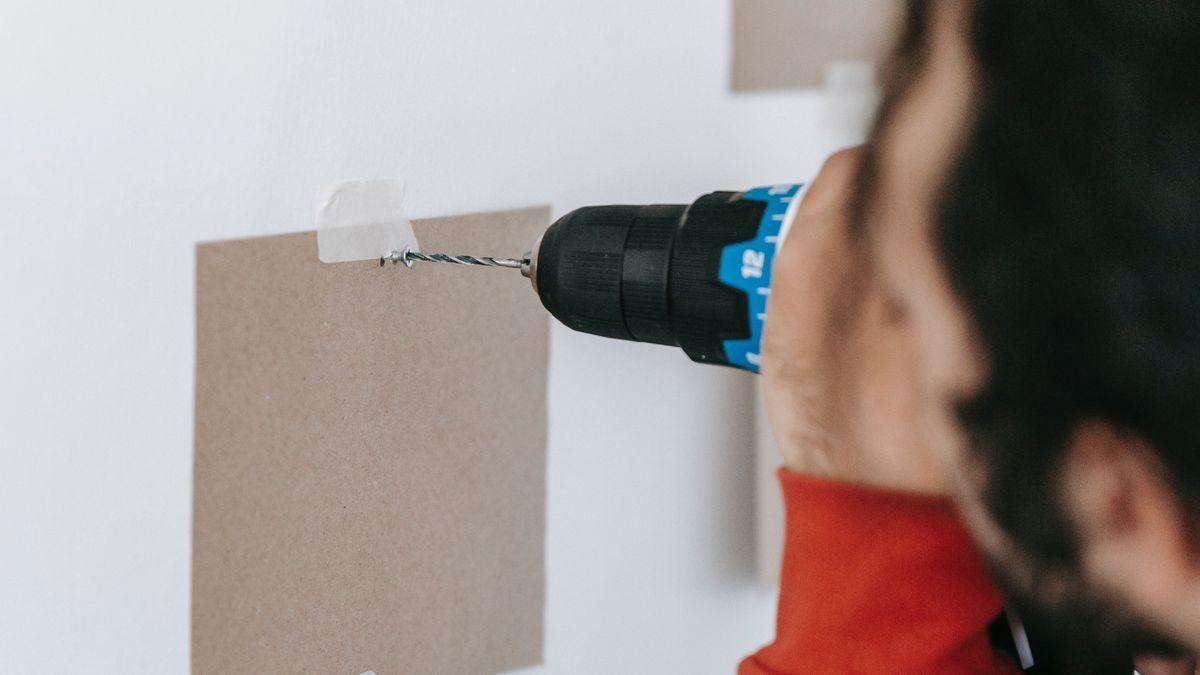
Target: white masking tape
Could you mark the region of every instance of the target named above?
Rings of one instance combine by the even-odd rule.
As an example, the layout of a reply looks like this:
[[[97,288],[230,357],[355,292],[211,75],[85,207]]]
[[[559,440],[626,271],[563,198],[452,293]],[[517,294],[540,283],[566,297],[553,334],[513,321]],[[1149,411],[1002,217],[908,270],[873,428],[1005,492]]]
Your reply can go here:
[[[403,214],[404,186],[401,180],[366,180],[345,182],[333,188],[319,205],[316,216],[318,255],[321,262],[330,263],[378,259],[407,247],[414,251],[420,250],[410,222]]]

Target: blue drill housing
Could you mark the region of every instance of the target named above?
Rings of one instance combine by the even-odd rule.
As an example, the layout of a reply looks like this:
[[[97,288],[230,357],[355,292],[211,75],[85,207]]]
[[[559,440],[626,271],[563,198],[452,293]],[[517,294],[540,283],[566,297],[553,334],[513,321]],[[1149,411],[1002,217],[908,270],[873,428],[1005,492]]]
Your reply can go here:
[[[726,246],[722,250],[719,271],[720,282],[746,293],[750,337],[743,339],[724,340],[724,349],[730,365],[758,373],[761,360],[761,343],[770,290],[773,260],[777,242],[789,208],[804,184],[785,184],[750,189],[743,194],[743,199],[763,202],[765,206],[755,238]]]

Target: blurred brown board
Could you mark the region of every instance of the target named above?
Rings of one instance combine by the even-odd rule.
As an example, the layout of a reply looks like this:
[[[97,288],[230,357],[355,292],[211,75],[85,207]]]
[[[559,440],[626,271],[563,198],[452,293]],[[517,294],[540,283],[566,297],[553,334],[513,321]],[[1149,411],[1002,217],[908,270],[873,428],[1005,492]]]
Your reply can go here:
[[[897,18],[901,12],[899,0],[733,0],[733,32],[731,86],[735,91],[821,86],[827,64],[836,60],[878,61],[890,45]]]
[[[547,319],[527,280],[514,270],[431,264],[379,268],[376,262],[325,264],[318,262],[315,232],[200,244],[197,250],[197,334],[191,661],[194,673],[491,673],[540,663],[543,635]],[[519,255],[548,224],[547,207],[416,221],[413,227],[425,251]]]

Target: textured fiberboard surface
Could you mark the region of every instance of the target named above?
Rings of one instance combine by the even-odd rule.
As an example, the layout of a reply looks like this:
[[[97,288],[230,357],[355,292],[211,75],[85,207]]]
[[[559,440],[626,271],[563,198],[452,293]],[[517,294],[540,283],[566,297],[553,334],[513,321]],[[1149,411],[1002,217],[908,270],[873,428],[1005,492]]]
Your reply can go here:
[[[197,250],[197,336],[191,661],[194,673],[490,673],[538,663],[543,652],[547,318],[527,280],[514,270],[430,264],[381,268],[374,262],[327,264],[318,263],[315,232],[200,244]],[[548,224],[548,208],[421,220],[413,224],[424,251],[519,256]]]
[[[900,10],[899,0],[733,0],[733,61],[731,71],[731,88],[736,91],[818,86],[822,83],[827,65],[834,60],[877,62],[889,45]]]

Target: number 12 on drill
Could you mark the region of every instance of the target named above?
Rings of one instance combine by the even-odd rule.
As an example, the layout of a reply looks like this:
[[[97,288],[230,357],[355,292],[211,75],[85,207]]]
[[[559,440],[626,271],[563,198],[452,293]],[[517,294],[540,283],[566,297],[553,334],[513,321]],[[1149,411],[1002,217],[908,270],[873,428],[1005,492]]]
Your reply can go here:
[[[744,279],[757,279],[762,278],[765,264],[766,256],[764,252],[751,249],[743,251],[741,272]]]

